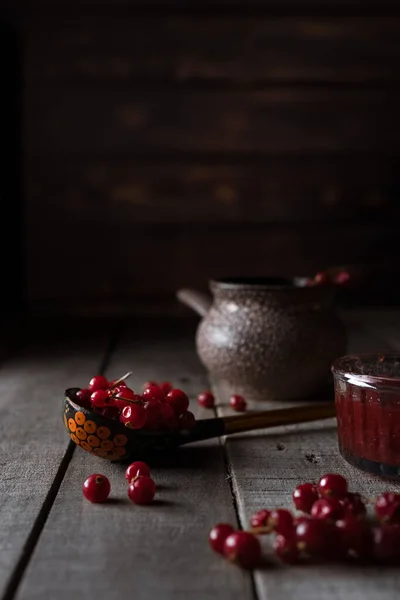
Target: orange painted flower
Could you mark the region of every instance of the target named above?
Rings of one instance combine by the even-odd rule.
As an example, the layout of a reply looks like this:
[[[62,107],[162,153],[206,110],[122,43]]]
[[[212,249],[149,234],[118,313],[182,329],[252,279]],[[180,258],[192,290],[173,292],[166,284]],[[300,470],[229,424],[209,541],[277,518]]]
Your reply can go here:
[[[75,419],[70,418],[68,421],[68,425],[69,429],[71,432],[75,432],[76,430],[76,424],[74,420]]]
[[[104,426],[100,426],[97,431],[97,434],[100,439],[106,440],[111,434],[111,432],[109,428]]]
[[[86,451],[91,452],[92,452],[93,449],[92,448],[86,441],[81,441],[80,446],[86,450]]]
[[[114,453],[119,457],[121,457],[125,455],[126,453],[126,449],[122,447],[116,447]]]
[[[75,434],[71,433],[70,436],[73,442],[78,445],[80,444],[79,440],[76,436]]]
[[[109,440],[103,440],[100,445],[101,449],[106,450],[104,451],[109,451],[114,448],[114,447],[113,443]]]
[[[100,441],[98,437],[94,435],[89,435],[87,439],[87,442],[93,447],[97,447],[100,445]]]
[[[75,416],[75,420],[78,425],[82,425],[85,423],[86,419],[84,413],[80,412],[76,412]]]
[[[85,422],[84,427],[85,431],[89,434],[92,434],[96,432],[97,426],[95,422],[90,420],[89,420]]]
[[[87,434],[85,430],[83,428],[79,427],[78,426],[75,433],[77,437],[81,440],[85,440],[87,438]]]
[[[127,436],[126,436],[123,434],[117,434],[114,438],[114,443],[116,447],[124,446],[127,444],[128,440]]]

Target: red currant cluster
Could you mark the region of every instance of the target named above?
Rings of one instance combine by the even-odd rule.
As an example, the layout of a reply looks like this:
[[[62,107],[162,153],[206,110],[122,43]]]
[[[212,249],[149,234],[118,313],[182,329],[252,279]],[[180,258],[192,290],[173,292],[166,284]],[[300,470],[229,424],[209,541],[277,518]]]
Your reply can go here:
[[[229,398],[229,403],[232,409],[238,412],[245,412],[247,407],[247,403],[243,397],[235,394]],[[205,391],[198,395],[197,400],[199,405],[205,408],[213,408],[215,405],[215,399],[212,393],[208,391]]]
[[[366,505],[358,493],[349,492],[346,478],[337,474],[327,474],[321,478],[318,484],[306,483],[297,486],[292,494],[295,508],[304,514],[296,516],[289,510],[280,508],[272,510],[263,509],[254,514],[250,519],[251,531],[235,531],[231,525],[222,523],[212,528],[209,539],[211,546],[215,551],[245,568],[256,568],[261,560],[261,546],[257,535],[276,533],[273,546],[275,553],[282,562],[292,564],[304,562],[357,560],[362,562],[375,561],[382,563],[400,564],[400,494],[391,492],[384,493],[376,499],[374,516],[368,517]]]
[[[142,393],[138,394],[128,387],[123,378],[119,380],[109,381],[102,375],[91,378],[87,389],[80,389],[76,395],[77,403],[107,418],[119,420],[127,427],[133,429],[168,430],[176,430],[191,431],[195,425],[195,416],[188,410],[189,400],[186,394],[181,390],[173,388],[170,382],[148,382],[143,386]]]
[[[143,505],[151,503],[155,497],[156,487],[155,483],[150,476],[150,470],[147,464],[141,461],[137,461],[129,465],[125,473],[125,477],[128,482],[128,497],[133,503]],[[102,503],[106,501],[111,491],[111,487],[108,478],[100,474],[93,474],[87,478],[82,487],[83,494],[91,503]]]

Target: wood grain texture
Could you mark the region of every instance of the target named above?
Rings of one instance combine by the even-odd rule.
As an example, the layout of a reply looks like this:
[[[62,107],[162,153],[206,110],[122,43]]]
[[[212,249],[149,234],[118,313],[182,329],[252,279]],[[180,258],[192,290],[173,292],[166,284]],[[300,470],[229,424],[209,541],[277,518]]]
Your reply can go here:
[[[61,85],[67,81],[95,82],[108,80],[118,84],[129,82],[174,82],[178,84],[193,82],[213,82],[217,85],[260,85],[275,82],[325,81],[330,82],[382,82],[399,80],[400,67],[399,20],[391,18],[344,18],[336,20],[319,18],[209,18],[160,17],[156,14],[149,17],[139,17],[133,13],[130,18],[118,16],[97,17],[93,15],[76,17],[56,16],[50,21],[47,17],[30,19],[25,26],[25,49],[24,78],[30,82],[54,82]]]
[[[397,217],[400,212],[397,191],[400,186],[398,171],[400,157],[383,155],[360,156],[351,154],[344,156],[270,157],[250,162],[243,157],[237,157],[236,161],[193,158],[187,161],[169,156],[143,162],[136,157],[75,160],[58,158],[48,161],[45,170],[40,159],[32,157],[25,163],[25,184],[27,204],[34,214],[48,214],[56,211],[66,221],[98,221],[101,225],[121,222],[130,226],[140,223],[216,223],[231,222],[252,223],[269,222],[340,221],[346,219],[378,221]]]
[[[56,596],[60,600],[77,595],[86,598],[118,600],[126,596],[141,600],[161,598],[179,600],[213,598],[230,599],[235,596],[248,600],[252,597],[249,579],[245,573],[234,569],[214,555],[208,546],[208,530],[217,521],[236,521],[221,448],[217,440],[182,449],[171,457],[164,456],[152,465],[154,478],[158,486],[157,502],[150,506],[135,506],[127,498],[123,467],[93,457],[82,451],[76,451],[17,598],[21,600]],[[192,338],[172,323],[155,334],[149,325],[141,330],[137,322],[113,356],[108,376],[113,377],[133,369],[135,387],[149,379],[170,379],[190,392],[193,410],[200,416],[205,416],[193,401],[194,396],[206,386],[205,376],[194,353]],[[82,498],[81,486],[87,474],[98,471],[103,473],[111,479],[113,501],[103,505],[91,505]]]
[[[399,485],[383,481],[358,471],[349,465],[340,457],[337,447],[335,424],[333,419],[319,423],[279,428],[275,430],[243,435],[227,438],[225,443],[229,460],[234,490],[236,494],[241,522],[246,527],[252,513],[262,508],[290,507],[293,488],[300,482],[317,480],[326,472],[340,472],[348,478],[352,490],[360,492],[368,498],[388,489],[399,489]],[[255,573],[256,587],[259,599],[289,600],[293,599],[346,600],[350,597],[355,600],[373,600],[378,597],[391,600],[397,597],[400,577],[397,569],[353,568],[342,566],[322,566],[317,567],[272,567]],[[373,351],[389,347],[383,336],[371,333],[366,326],[367,321],[361,312],[346,316],[351,328],[349,351]],[[220,415],[230,413],[226,404],[230,391],[220,384],[215,386],[218,394]],[[257,402],[250,405],[265,408],[282,405],[278,402],[264,403]],[[266,554],[271,551],[268,540],[264,540]]]
[[[74,382],[86,382],[99,368],[105,352],[107,339],[102,334],[89,341],[83,327],[70,332],[53,326],[53,334],[46,338],[42,326],[38,334],[42,337],[35,340],[33,329],[25,328],[24,333],[27,348],[3,363],[0,373],[0,575],[0,593],[2,598],[18,561],[29,551],[31,531],[38,526],[37,520],[54,481],[69,444],[69,439],[63,428],[61,406],[64,390]]]
[[[261,223],[249,226],[224,224],[182,227],[178,225],[143,225],[136,228],[129,224],[96,221],[95,217],[75,222],[73,227],[52,211],[52,227],[42,239],[37,233],[41,226],[40,216],[33,214],[33,206],[29,216],[29,236],[27,241],[29,274],[28,284],[31,300],[51,300],[57,298],[86,301],[107,298],[110,302],[157,297],[172,301],[178,288],[190,286],[206,288],[209,278],[227,276],[308,275],[328,266],[356,262],[369,250],[378,244],[385,245],[388,234],[396,235],[396,225],[377,228],[374,224],[358,225],[352,223],[333,225],[267,226]]]
[[[394,152],[399,150],[400,115],[398,109],[400,96],[397,90],[357,90],[278,88],[257,92],[228,92],[189,90],[142,90],[132,86],[110,88],[102,84],[97,87],[50,86],[45,88],[28,86],[24,95],[25,148],[27,156],[66,153],[76,156],[103,154],[173,152],[237,152],[294,153],[298,154],[361,151],[379,151]]]

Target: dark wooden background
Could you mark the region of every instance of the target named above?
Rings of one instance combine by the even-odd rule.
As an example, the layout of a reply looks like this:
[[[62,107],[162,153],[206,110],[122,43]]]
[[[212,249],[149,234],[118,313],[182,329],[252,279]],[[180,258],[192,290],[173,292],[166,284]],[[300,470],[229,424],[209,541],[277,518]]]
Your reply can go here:
[[[394,1],[295,0],[199,1],[57,0],[17,0],[2,3],[2,23],[9,33],[2,47],[14,40],[16,52],[1,50],[9,84],[10,111],[2,116],[4,126],[13,125],[2,176],[14,205],[15,246],[22,247],[19,284],[22,298],[33,310],[176,312],[175,290],[182,286],[205,287],[208,278],[225,274],[272,275],[304,275],[334,264],[368,261],[375,251],[397,258],[400,176],[400,5]],[[22,242],[19,236],[18,206],[23,217]],[[10,145],[18,131],[20,144]]]

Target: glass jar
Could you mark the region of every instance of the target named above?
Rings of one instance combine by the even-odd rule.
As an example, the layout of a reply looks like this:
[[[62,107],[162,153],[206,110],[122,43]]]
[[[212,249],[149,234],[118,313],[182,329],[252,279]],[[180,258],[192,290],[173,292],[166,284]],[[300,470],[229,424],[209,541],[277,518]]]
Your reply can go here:
[[[365,471],[385,477],[400,480],[400,354],[390,353],[350,355],[336,360],[332,367],[335,390],[335,400],[337,413],[339,449],[343,457],[351,464]]]

